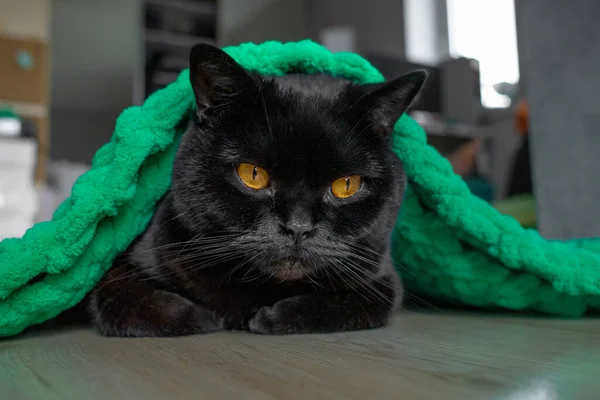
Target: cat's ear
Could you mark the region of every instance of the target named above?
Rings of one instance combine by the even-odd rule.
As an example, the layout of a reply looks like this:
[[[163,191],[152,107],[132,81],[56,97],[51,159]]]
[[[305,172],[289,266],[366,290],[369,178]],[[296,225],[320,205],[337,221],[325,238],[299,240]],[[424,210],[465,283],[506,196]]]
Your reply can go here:
[[[376,127],[385,134],[389,134],[393,129],[396,122],[411,104],[422,88],[427,78],[427,72],[423,70],[415,70],[386,83],[370,85],[365,85],[370,91],[359,99],[356,105],[358,110],[368,116]]]
[[[198,115],[202,115],[207,108],[229,101],[232,97],[253,85],[253,79],[247,71],[241,66],[230,56],[222,50],[217,47],[207,44],[197,44],[191,50],[189,59],[190,63],[190,79],[196,101]]]

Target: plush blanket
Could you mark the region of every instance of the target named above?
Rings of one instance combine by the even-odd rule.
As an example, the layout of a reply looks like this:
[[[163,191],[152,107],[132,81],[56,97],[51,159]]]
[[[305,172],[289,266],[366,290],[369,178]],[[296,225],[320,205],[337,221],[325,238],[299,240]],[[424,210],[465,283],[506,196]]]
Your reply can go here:
[[[396,123],[392,147],[405,165],[410,185],[392,239],[394,259],[409,291],[416,295],[440,298],[487,309],[498,308],[533,311],[568,316],[581,316],[589,310],[600,309],[600,240],[593,239],[564,242],[544,240],[536,231],[523,229],[514,219],[502,215],[487,203],[473,196],[462,179],[454,174],[448,161],[426,143],[425,132],[406,114]],[[5,240],[0,243],[0,336],[14,335],[33,325],[50,319],[81,301],[110,266],[113,259],[144,231],[152,216],[157,203],[169,187],[173,159],[182,131],[182,123],[195,107],[187,70],[174,83],[150,96],[142,106],[127,108],[117,120],[112,140],[100,149],[94,157],[91,169],[77,180],[70,196],[55,213],[51,221],[35,224],[22,238]],[[364,83],[383,81],[382,75],[361,56],[348,53],[333,54],[309,40],[296,43],[267,42],[259,45],[245,44],[224,49],[247,69],[269,75],[279,75],[291,72],[322,72]]]

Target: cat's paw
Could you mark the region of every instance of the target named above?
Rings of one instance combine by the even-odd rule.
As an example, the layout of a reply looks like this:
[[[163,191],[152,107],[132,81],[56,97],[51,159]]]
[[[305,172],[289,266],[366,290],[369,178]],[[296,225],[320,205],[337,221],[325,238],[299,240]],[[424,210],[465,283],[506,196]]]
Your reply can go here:
[[[277,313],[274,307],[261,307],[255,314],[248,322],[248,327],[249,331],[253,333],[264,334],[276,334],[277,317]]]
[[[310,324],[307,324],[305,313],[301,306],[302,302],[300,297],[283,299],[271,307],[267,306],[259,308],[254,315],[248,322],[248,330],[253,333],[276,335],[281,335],[307,333],[311,332]]]

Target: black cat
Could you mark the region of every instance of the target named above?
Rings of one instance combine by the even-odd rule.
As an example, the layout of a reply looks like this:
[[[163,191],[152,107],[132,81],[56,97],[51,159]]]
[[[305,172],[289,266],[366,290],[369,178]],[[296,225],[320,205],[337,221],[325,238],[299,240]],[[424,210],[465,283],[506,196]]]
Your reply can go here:
[[[325,75],[266,77],[247,72],[222,50],[208,45],[196,45],[190,53],[190,76],[197,103],[197,117],[182,139],[174,165],[172,189],[161,201],[149,228],[114,263],[89,297],[89,311],[100,333],[111,336],[171,336],[240,329],[266,334],[284,334],[346,331],[379,327],[387,323],[391,313],[401,302],[403,288],[391,262],[390,237],[407,183],[401,163],[391,149],[389,137],[395,123],[421,89],[427,74],[418,70],[385,84],[360,85]]]

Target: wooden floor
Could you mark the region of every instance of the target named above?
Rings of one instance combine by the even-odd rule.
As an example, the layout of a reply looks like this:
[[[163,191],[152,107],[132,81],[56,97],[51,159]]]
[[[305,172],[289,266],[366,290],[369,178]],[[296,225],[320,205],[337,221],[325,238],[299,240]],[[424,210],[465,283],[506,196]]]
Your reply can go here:
[[[346,334],[270,337],[241,333],[223,333],[171,339],[107,339],[86,328],[31,333],[14,339],[0,341],[0,400],[71,399],[126,400],[179,399],[410,399],[515,399],[521,400],[600,399],[600,319],[570,321],[508,316],[494,316],[465,313],[412,312],[399,314],[388,328]]]

